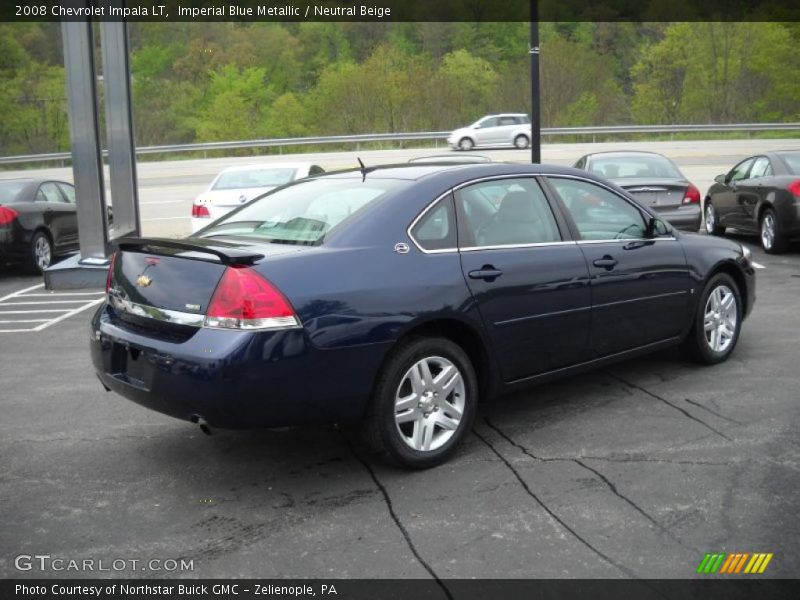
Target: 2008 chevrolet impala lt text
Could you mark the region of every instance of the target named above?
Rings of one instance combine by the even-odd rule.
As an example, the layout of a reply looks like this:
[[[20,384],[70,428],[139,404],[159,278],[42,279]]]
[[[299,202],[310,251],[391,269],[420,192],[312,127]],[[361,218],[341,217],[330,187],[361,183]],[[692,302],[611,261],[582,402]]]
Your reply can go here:
[[[231,212],[190,237],[180,240],[133,238],[120,240],[109,272],[107,299],[92,320],[91,355],[102,385],[142,405],[179,418],[222,428],[268,427],[315,422],[360,422],[367,441],[386,457],[406,467],[425,468],[444,462],[470,428],[479,400],[680,343],[688,357],[710,365],[725,360],[735,348],[743,322],[755,301],[755,274],[747,248],[731,240],[676,231],[622,189],[586,171],[544,165],[448,164],[382,166],[326,174],[285,185]]]

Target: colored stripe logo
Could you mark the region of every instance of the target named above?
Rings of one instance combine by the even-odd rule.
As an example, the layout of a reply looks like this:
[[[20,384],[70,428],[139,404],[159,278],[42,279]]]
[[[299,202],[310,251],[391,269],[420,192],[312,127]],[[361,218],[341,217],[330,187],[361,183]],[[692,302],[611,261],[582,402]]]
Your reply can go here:
[[[773,553],[707,553],[697,568],[696,573],[701,574],[760,574],[764,572],[773,557]]]

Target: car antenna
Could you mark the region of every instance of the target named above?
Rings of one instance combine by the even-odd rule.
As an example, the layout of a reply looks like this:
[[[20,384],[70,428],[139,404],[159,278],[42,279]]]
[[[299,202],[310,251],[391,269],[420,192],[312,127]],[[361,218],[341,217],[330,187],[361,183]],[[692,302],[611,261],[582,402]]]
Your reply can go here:
[[[360,169],[362,174],[362,182],[364,182],[368,171],[365,166],[363,162],[360,158],[361,157],[357,157],[357,160],[360,165]]]

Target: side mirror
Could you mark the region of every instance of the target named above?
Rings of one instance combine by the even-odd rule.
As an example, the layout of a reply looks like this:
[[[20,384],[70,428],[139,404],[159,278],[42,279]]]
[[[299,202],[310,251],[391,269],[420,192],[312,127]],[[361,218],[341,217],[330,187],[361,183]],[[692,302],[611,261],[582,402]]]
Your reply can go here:
[[[655,217],[648,217],[645,233],[646,238],[652,238],[668,233],[669,231],[668,227],[661,221]]]
[[[714,181],[723,185],[727,183],[726,176],[727,178],[726,174],[720,174],[715,177]]]

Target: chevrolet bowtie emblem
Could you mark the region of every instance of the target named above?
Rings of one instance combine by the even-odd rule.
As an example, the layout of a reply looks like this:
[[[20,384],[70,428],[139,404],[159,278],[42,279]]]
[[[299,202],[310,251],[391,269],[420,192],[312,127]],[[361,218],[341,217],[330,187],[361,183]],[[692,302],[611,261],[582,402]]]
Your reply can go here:
[[[136,285],[140,287],[147,287],[152,283],[152,279],[147,276],[143,274],[138,277],[136,281]]]

